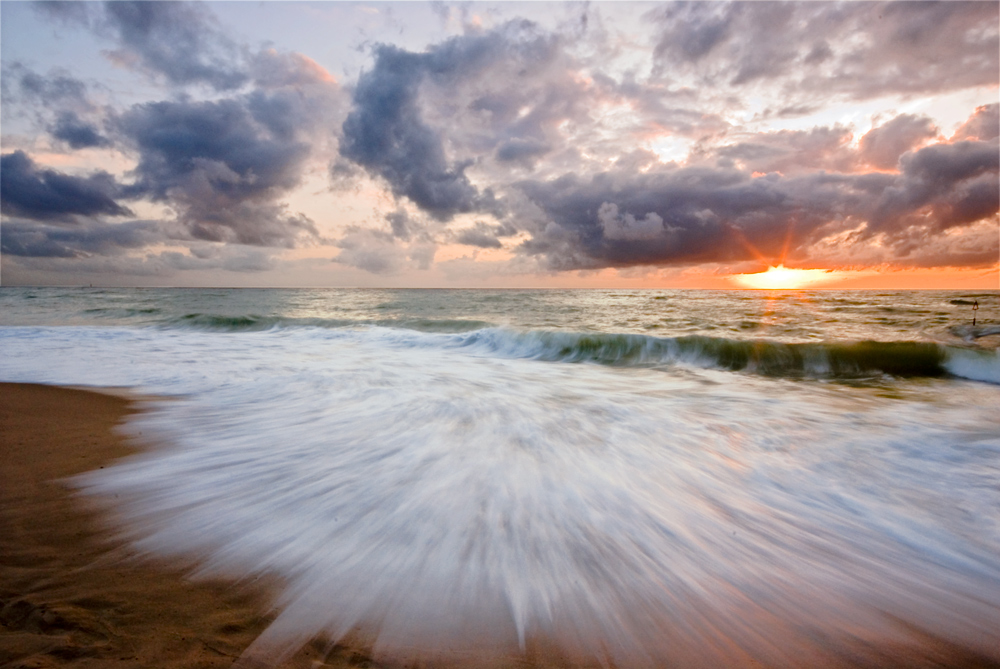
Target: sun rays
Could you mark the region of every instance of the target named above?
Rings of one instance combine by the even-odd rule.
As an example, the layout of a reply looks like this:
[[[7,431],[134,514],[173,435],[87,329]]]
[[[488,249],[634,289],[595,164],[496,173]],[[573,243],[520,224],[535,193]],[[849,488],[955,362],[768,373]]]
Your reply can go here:
[[[832,270],[814,269],[797,269],[785,268],[782,263],[777,266],[771,266],[764,272],[748,274],[738,274],[731,276],[731,280],[743,287],[754,289],[797,289],[811,287],[831,282],[840,278],[840,273]]]

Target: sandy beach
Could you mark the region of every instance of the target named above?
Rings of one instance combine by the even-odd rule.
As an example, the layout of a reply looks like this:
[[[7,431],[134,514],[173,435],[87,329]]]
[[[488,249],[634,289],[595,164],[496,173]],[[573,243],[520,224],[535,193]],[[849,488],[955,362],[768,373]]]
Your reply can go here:
[[[57,387],[25,384],[0,384],[0,438],[3,456],[0,460],[0,641],[0,667],[228,667],[267,625],[267,592],[265,586],[214,582],[190,582],[181,571],[135,556],[102,525],[99,512],[83,503],[62,480],[131,453],[130,448],[112,429],[136,407],[120,397]],[[284,667],[354,665],[365,658],[335,653],[326,664],[320,662],[323,647],[308,645]]]

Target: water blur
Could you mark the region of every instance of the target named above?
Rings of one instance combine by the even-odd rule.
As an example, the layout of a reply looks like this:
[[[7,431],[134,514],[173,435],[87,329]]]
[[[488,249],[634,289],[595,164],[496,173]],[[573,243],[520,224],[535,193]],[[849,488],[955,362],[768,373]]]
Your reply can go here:
[[[1000,663],[1000,396],[992,350],[980,350],[917,314],[789,296],[752,297],[740,313],[710,320],[712,310],[744,299],[739,294],[701,295],[688,312],[655,294],[541,292],[456,294],[444,299],[435,291],[347,291],[336,316],[328,292],[270,293],[242,304],[178,291],[154,316],[119,313],[97,328],[90,298],[61,310],[68,323],[0,327],[0,379],[126,387],[162,396],[125,427],[134,438],[154,449],[76,480],[82,491],[115,503],[108,508],[139,549],[194,565],[195,575],[278,576],[282,584],[276,621],[243,656],[245,666],[276,664],[314,636],[360,645],[384,661],[479,665],[527,660],[559,666],[793,666],[931,663]],[[662,352],[659,362],[600,353],[648,332],[658,318],[679,342],[714,331],[716,340],[772,344],[852,347],[865,338],[890,343],[946,343],[943,375],[750,373]],[[907,299],[932,312],[964,297],[921,294]],[[818,325],[839,306],[858,307],[832,324]],[[142,310],[142,294],[107,309]],[[284,319],[258,330],[248,317]],[[742,334],[751,316],[759,325],[754,338]],[[901,309],[897,294],[878,307]]]

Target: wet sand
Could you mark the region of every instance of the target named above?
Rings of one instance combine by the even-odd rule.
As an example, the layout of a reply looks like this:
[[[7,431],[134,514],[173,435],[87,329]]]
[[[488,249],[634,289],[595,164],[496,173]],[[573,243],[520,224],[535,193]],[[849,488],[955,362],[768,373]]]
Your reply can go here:
[[[71,389],[25,384],[0,384],[0,647],[0,667],[205,667],[229,667],[271,620],[260,613],[268,610],[268,589],[262,584],[234,584],[226,582],[190,582],[180,570],[146,559],[138,559],[102,525],[100,513],[78,497],[61,479],[96,468],[133,451],[112,429],[138,407],[123,398]],[[340,650],[324,665],[322,644],[309,644],[283,667],[349,666],[366,660]]]
[[[107,518],[95,505],[75,495],[65,478],[100,467],[134,451],[113,429],[140,406],[126,398],[74,389],[37,385],[0,384],[0,668],[83,667],[229,667],[273,619],[267,615],[272,590],[266,584],[189,580],[181,568],[134,554],[107,524]],[[996,667],[995,654],[983,655],[911,629],[904,643],[873,639],[820,645],[821,650],[794,666],[853,667]],[[321,640],[307,644],[281,668],[373,666],[369,654],[339,645],[328,655]],[[508,666],[562,666],[568,663],[539,642],[535,653],[530,642],[527,656],[499,663]],[[466,658],[462,666],[498,665]],[[780,644],[780,620],[770,626]],[[739,666],[764,666],[748,657]]]

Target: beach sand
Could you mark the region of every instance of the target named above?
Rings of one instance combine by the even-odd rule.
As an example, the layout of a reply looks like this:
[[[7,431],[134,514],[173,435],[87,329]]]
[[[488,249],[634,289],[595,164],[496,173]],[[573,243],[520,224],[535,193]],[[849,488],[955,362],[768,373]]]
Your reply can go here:
[[[38,385],[0,383],[0,668],[83,667],[229,667],[271,621],[267,614],[274,584],[190,580],[181,568],[135,554],[113,531],[106,516],[91,502],[75,494],[65,478],[101,467],[134,451],[113,429],[140,406],[126,398],[74,389]],[[836,644],[837,649],[799,655],[793,666],[841,667],[998,667],[993,652],[988,656],[912,630],[905,642],[874,639]],[[328,655],[323,641],[310,642],[281,668],[373,666],[369,654],[339,645]],[[507,666],[562,666],[557,653],[531,651],[525,657],[498,663]],[[468,658],[458,665],[479,667],[494,663]],[[761,667],[762,663],[746,658],[730,666]],[[788,636],[786,649],[801,641]],[[776,634],[782,625],[770,624]]]
[[[28,384],[0,384],[0,653],[0,667],[228,667],[267,625],[268,591],[266,585],[207,581],[192,582],[180,571],[148,559],[139,559],[102,524],[99,511],[75,496],[63,479],[96,468],[132,452],[124,439],[112,431],[137,406],[122,398],[79,390]],[[309,644],[283,667],[348,666],[367,663],[365,658],[340,650],[324,663],[321,643]]]

